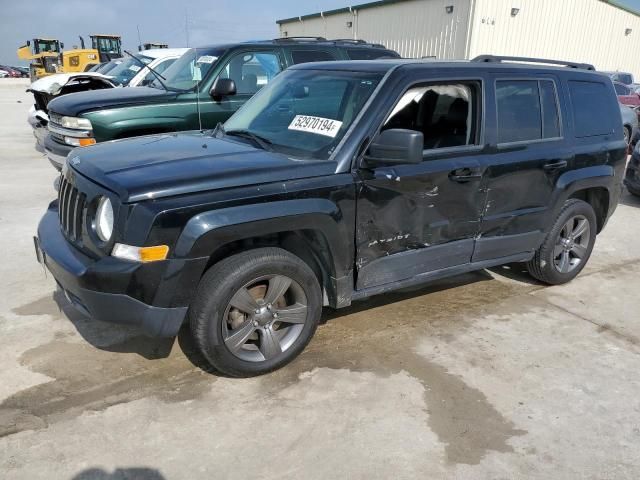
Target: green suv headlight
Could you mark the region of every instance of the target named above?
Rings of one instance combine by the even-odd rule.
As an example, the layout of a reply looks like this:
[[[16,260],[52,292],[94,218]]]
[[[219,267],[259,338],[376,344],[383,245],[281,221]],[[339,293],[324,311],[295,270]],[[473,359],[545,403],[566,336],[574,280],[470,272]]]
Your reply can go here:
[[[92,130],[92,126],[91,122],[87,119],[83,118],[63,116],[60,121],[62,126],[69,129],[86,130]]]
[[[104,242],[108,242],[111,238],[113,233],[114,219],[113,207],[109,198],[103,196],[100,198],[96,212],[94,226],[95,231],[99,238]]]

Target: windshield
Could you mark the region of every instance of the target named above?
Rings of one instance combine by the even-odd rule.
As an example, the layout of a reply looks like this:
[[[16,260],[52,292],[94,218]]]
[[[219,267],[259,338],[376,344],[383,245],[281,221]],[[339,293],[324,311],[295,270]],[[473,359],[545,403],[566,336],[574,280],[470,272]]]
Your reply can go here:
[[[247,131],[261,138],[275,151],[302,158],[319,159],[328,159],[355,119],[381,80],[382,75],[378,73],[328,71],[323,70],[289,70],[278,76],[226,122],[224,126],[226,134],[233,135],[232,131]]]
[[[139,61],[132,57],[128,57],[108,72],[109,77],[116,83],[124,86],[128,85],[131,80],[143,67]],[[137,55],[137,58],[145,64],[149,63],[154,59],[141,55]]]
[[[204,79],[220,57],[226,52],[221,49],[190,49],[162,74],[167,79],[162,81],[169,89],[180,90],[192,90]],[[163,88],[157,79],[150,85],[157,88]]]
[[[35,51],[37,53],[53,52],[57,53],[59,50],[58,41],[54,40],[37,40]]]
[[[116,38],[102,37],[92,37],[92,47],[102,53],[118,54],[120,53],[121,43],[120,39]]]

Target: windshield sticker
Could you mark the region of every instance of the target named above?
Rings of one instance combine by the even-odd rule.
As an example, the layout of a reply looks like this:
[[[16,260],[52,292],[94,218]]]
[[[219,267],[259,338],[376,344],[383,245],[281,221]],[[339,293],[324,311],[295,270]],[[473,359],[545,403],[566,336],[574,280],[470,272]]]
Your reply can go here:
[[[138,65],[133,65],[129,67],[129,71],[130,70],[134,72],[137,72],[141,70],[141,67]]]
[[[201,63],[212,64],[218,57],[207,55],[203,56],[201,56],[198,58],[196,63]]]
[[[296,115],[288,128],[290,130],[300,131],[322,135],[335,138],[342,124],[342,122],[335,120],[320,117],[301,115]]]

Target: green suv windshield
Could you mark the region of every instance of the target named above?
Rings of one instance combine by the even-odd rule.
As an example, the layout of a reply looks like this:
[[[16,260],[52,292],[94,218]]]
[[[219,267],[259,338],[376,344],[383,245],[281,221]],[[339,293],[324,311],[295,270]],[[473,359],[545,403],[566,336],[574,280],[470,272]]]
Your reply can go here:
[[[225,50],[221,49],[190,49],[170,66],[162,75],[167,79],[162,81],[169,90],[186,91],[195,89],[202,79],[204,79],[220,57],[224,54]],[[164,88],[157,79],[149,85],[158,88]]]
[[[328,159],[366,103],[381,80],[382,75],[377,73],[330,71],[324,70],[305,70],[288,70],[277,77],[225,123],[224,130],[226,135],[241,138],[245,141],[252,141],[260,147],[302,158],[317,159]]]

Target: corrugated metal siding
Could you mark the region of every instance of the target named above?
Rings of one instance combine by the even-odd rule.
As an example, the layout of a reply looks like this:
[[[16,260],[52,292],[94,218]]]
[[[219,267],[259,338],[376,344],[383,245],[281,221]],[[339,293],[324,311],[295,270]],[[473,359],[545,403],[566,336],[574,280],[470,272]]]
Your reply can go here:
[[[467,29],[469,17],[470,0],[413,0],[359,10],[353,14],[348,12],[286,23],[280,25],[281,34],[286,31],[288,36],[322,36],[326,38],[357,38],[384,45],[396,51],[405,57],[419,58],[429,56],[434,56],[440,59],[459,59],[464,58],[467,39]],[[454,13],[448,14],[445,8],[450,5],[454,5]],[[345,27],[348,21],[354,22],[351,28]]]
[[[484,53],[549,58],[590,63],[600,70],[617,70],[633,72],[636,79],[640,78],[640,17],[597,0],[477,0],[471,32],[469,56],[473,57]],[[511,17],[511,7],[521,8],[517,16]],[[631,35],[625,35],[626,28],[632,28]]]

